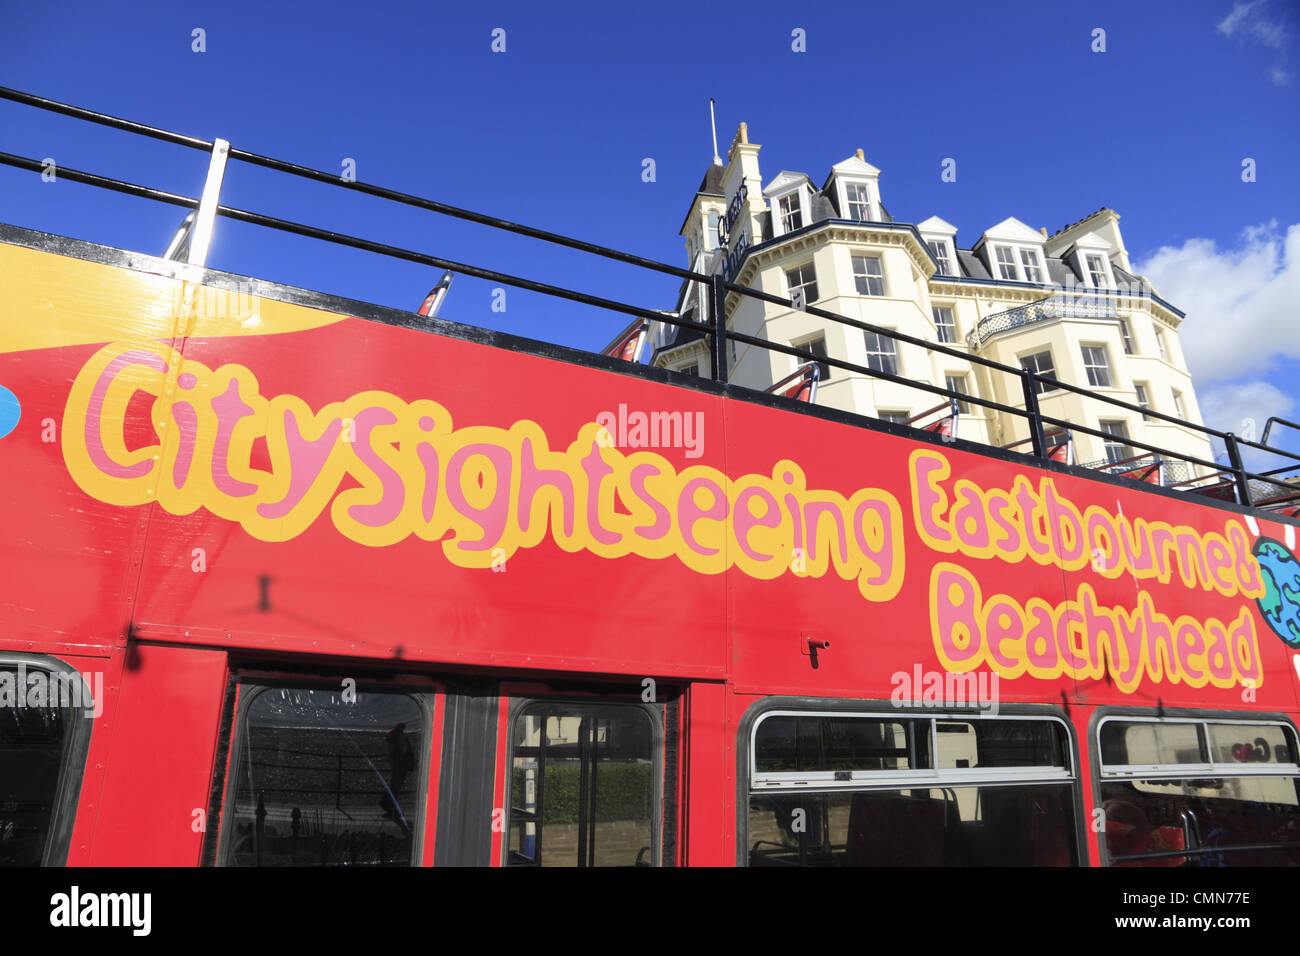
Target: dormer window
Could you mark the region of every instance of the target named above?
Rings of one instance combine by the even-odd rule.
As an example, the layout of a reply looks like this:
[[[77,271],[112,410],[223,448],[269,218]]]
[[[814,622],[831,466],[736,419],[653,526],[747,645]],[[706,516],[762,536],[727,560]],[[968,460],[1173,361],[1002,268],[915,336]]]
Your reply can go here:
[[[1104,255],[1088,253],[1085,257],[1088,275],[1093,286],[1100,288],[1107,288],[1111,286]]]
[[[1043,282],[1041,266],[1037,251],[1030,249],[1020,249],[1020,258],[1024,271],[1025,281],[1038,284]]]
[[[799,190],[782,197],[777,201],[782,233],[787,233],[801,228],[803,224],[802,213]]]
[[[937,273],[944,275],[957,275],[954,271],[947,241],[939,239],[926,240],[926,245],[937,266]]]
[[[846,218],[853,221],[865,222],[870,220],[870,198],[869,187],[864,183],[848,183],[844,185],[846,204]]]
[[[1017,281],[1019,278],[1014,251],[1010,246],[996,246],[995,250],[1000,278],[1006,280]]]

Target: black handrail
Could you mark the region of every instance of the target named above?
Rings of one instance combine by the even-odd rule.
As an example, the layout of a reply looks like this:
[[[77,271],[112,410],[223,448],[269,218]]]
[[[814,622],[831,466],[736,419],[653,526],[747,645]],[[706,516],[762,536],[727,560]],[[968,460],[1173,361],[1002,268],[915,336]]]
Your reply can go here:
[[[456,272],[616,312],[657,319],[670,325],[702,331],[710,338],[713,379],[728,382],[727,341],[745,343],[1025,418],[1036,458],[1047,458],[1044,424],[1081,432],[1107,440],[1116,440],[1114,435],[1044,414],[1039,407],[1039,391],[1059,389],[1124,410],[1184,427],[1224,442],[1241,504],[1252,505],[1251,479],[1294,489],[1294,485],[1267,477],[1296,467],[1290,466],[1259,474],[1246,471],[1240,458],[1243,445],[1300,462],[1300,455],[1265,445],[1273,423],[1300,429],[1300,425],[1274,416],[1267,421],[1261,443],[1094,392],[1024,368],[1018,368],[802,303],[804,313],[1016,377],[1021,383],[1023,409],[968,394],[727,330],[726,307],[729,292],[794,310],[794,301],[729,281],[720,275],[708,275],[571,237],[232,147],[227,158],[545,241],[709,286],[710,322],[702,322],[492,270],[232,207],[217,205],[216,215]],[[213,151],[215,143],[0,86],[0,98],[197,150]],[[200,204],[197,199],[62,166],[58,174],[67,180],[194,209]],[[1172,459],[1219,470],[1222,465],[1125,437],[1122,443]],[[39,161],[0,151],[0,164],[40,172],[45,168]]]

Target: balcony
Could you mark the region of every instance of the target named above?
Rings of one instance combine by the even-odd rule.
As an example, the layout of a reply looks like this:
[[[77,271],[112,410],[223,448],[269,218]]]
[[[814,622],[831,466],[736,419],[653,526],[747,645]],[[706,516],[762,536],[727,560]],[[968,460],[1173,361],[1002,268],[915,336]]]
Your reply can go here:
[[[1054,296],[1035,301],[1026,305],[993,314],[982,319],[966,337],[967,345],[975,351],[993,336],[1042,321],[1065,318],[1118,319],[1117,303],[1114,297],[1091,294]]]

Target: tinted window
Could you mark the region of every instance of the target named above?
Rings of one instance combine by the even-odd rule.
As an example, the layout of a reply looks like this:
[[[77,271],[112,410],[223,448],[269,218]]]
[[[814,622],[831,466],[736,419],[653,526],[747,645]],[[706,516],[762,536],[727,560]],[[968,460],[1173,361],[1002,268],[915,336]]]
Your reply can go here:
[[[76,672],[5,663],[0,665],[0,866],[38,866],[45,862],[61,863],[62,859],[47,860],[47,852],[55,836],[63,775],[81,770],[71,766],[72,741],[78,720],[90,720],[94,705],[87,686]]]
[[[246,710],[232,773],[236,782],[223,830],[224,862],[228,865],[257,866],[411,865],[422,815],[418,806],[426,729],[424,711],[414,698],[403,694],[360,690],[353,700],[334,689],[278,688],[256,692]]]

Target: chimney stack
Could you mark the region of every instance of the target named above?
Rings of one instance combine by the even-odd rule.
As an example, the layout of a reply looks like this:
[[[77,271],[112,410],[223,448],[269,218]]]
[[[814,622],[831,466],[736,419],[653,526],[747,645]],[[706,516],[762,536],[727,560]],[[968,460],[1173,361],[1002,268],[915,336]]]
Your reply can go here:
[[[1040,232],[1043,237],[1046,238],[1048,237],[1048,233],[1045,227],[1040,227]]]
[[[855,152],[855,156],[860,160],[865,161],[864,152],[862,148],[858,148]]]

